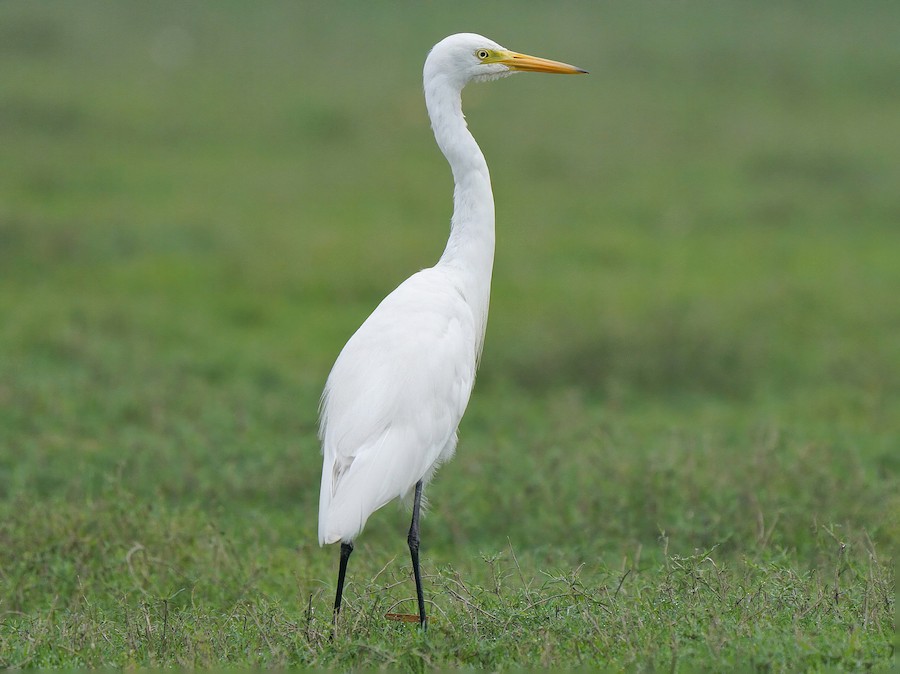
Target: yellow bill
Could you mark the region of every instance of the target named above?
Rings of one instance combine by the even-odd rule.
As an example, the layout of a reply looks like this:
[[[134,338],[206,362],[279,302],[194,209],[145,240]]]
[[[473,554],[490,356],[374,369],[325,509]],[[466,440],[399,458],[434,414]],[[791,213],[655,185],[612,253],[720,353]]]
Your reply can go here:
[[[569,64],[511,51],[496,52],[496,62],[506,65],[510,70],[526,72],[539,72],[561,74],[587,74],[588,71]]]

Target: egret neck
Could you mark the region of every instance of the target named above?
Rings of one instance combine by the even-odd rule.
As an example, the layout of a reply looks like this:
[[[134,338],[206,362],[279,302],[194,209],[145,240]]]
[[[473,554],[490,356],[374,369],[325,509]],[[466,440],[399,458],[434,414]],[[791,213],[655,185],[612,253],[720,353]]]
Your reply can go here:
[[[494,204],[488,167],[479,146],[467,128],[461,105],[461,84],[446,76],[430,73],[425,69],[425,100],[437,144],[450,165],[455,183],[451,230],[447,245],[437,265],[453,272],[460,289],[476,317],[481,322],[482,334],[486,325],[495,242],[494,217]]]

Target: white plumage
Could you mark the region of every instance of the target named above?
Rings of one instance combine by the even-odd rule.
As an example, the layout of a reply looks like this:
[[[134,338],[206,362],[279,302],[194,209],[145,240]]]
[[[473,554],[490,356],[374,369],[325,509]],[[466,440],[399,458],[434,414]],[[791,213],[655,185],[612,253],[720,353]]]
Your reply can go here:
[[[456,445],[456,430],[466,406],[474,382],[476,359],[485,323],[484,315],[476,315],[464,297],[458,273],[441,265],[421,271],[403,283],[382,302],[347,343],[336,362],[326,385],[322,408],[322,439],[324,458],[320,499],[319,536],[320,544],[354,540],[370,514],[397,497],[406,497],[419,480],[430,476],[439,463],[451,457]]]
[[[334,612],[339,611],[344,574],[354,538],[361,532],[370,514],[392,500],[416,493],[409,541],[417,583],[421,624],[426,624],[418,568],[418,518],[421,487],[455,451],[457,429],[471,394],[485,333],[494,250],[494,206],[487,163],[465,123],[461,107],[461,89],[470,81],[495,79],[520,71],[572,73],[585,72],[572,66],[512,52],[481,36],[467,33],[450,36],[434,46],[426,60],[423,74],[426,105],[436,140],[451,167],[455,185],[450,238],[438,263],[411,276],[380,303],[342,349],[328,378],[321,402],[320,435],[324,455],[319,508],[319,544],[342,542],[342,560]]]

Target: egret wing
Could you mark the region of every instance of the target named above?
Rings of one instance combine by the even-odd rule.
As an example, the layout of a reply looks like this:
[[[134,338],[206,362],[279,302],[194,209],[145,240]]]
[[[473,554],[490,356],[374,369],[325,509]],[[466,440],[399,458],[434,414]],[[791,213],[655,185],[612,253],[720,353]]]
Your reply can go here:
[[[456,430],[466,406],[474,382],[479,335],[471,310],[445,272],[428,268],[409,278],[382,302],[347,343],[333,367],[323,395],[320,433],[324,455],[320,512],[320,544],[351,539],[358,534],[370,514],[393,499],[406,496],[420,479],[427,479],[441,461],[448,459],[455,447]]]

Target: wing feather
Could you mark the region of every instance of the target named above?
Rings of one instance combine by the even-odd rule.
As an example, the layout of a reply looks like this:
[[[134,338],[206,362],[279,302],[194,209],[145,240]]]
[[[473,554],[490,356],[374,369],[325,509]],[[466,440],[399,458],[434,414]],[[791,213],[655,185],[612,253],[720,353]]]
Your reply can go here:
[[[321,407],[320,433],[324,456],[319,518],[320,544],[352,539],[361,531],[369,515],[393,499],[407,496],[419,479],[426,479],[454,450],[457,427],[465,409],[474,381],[481,331],[470,308],[447,273],[433,267],[413,275],[383,301],[350,339],[337,359],[327,381]]]

